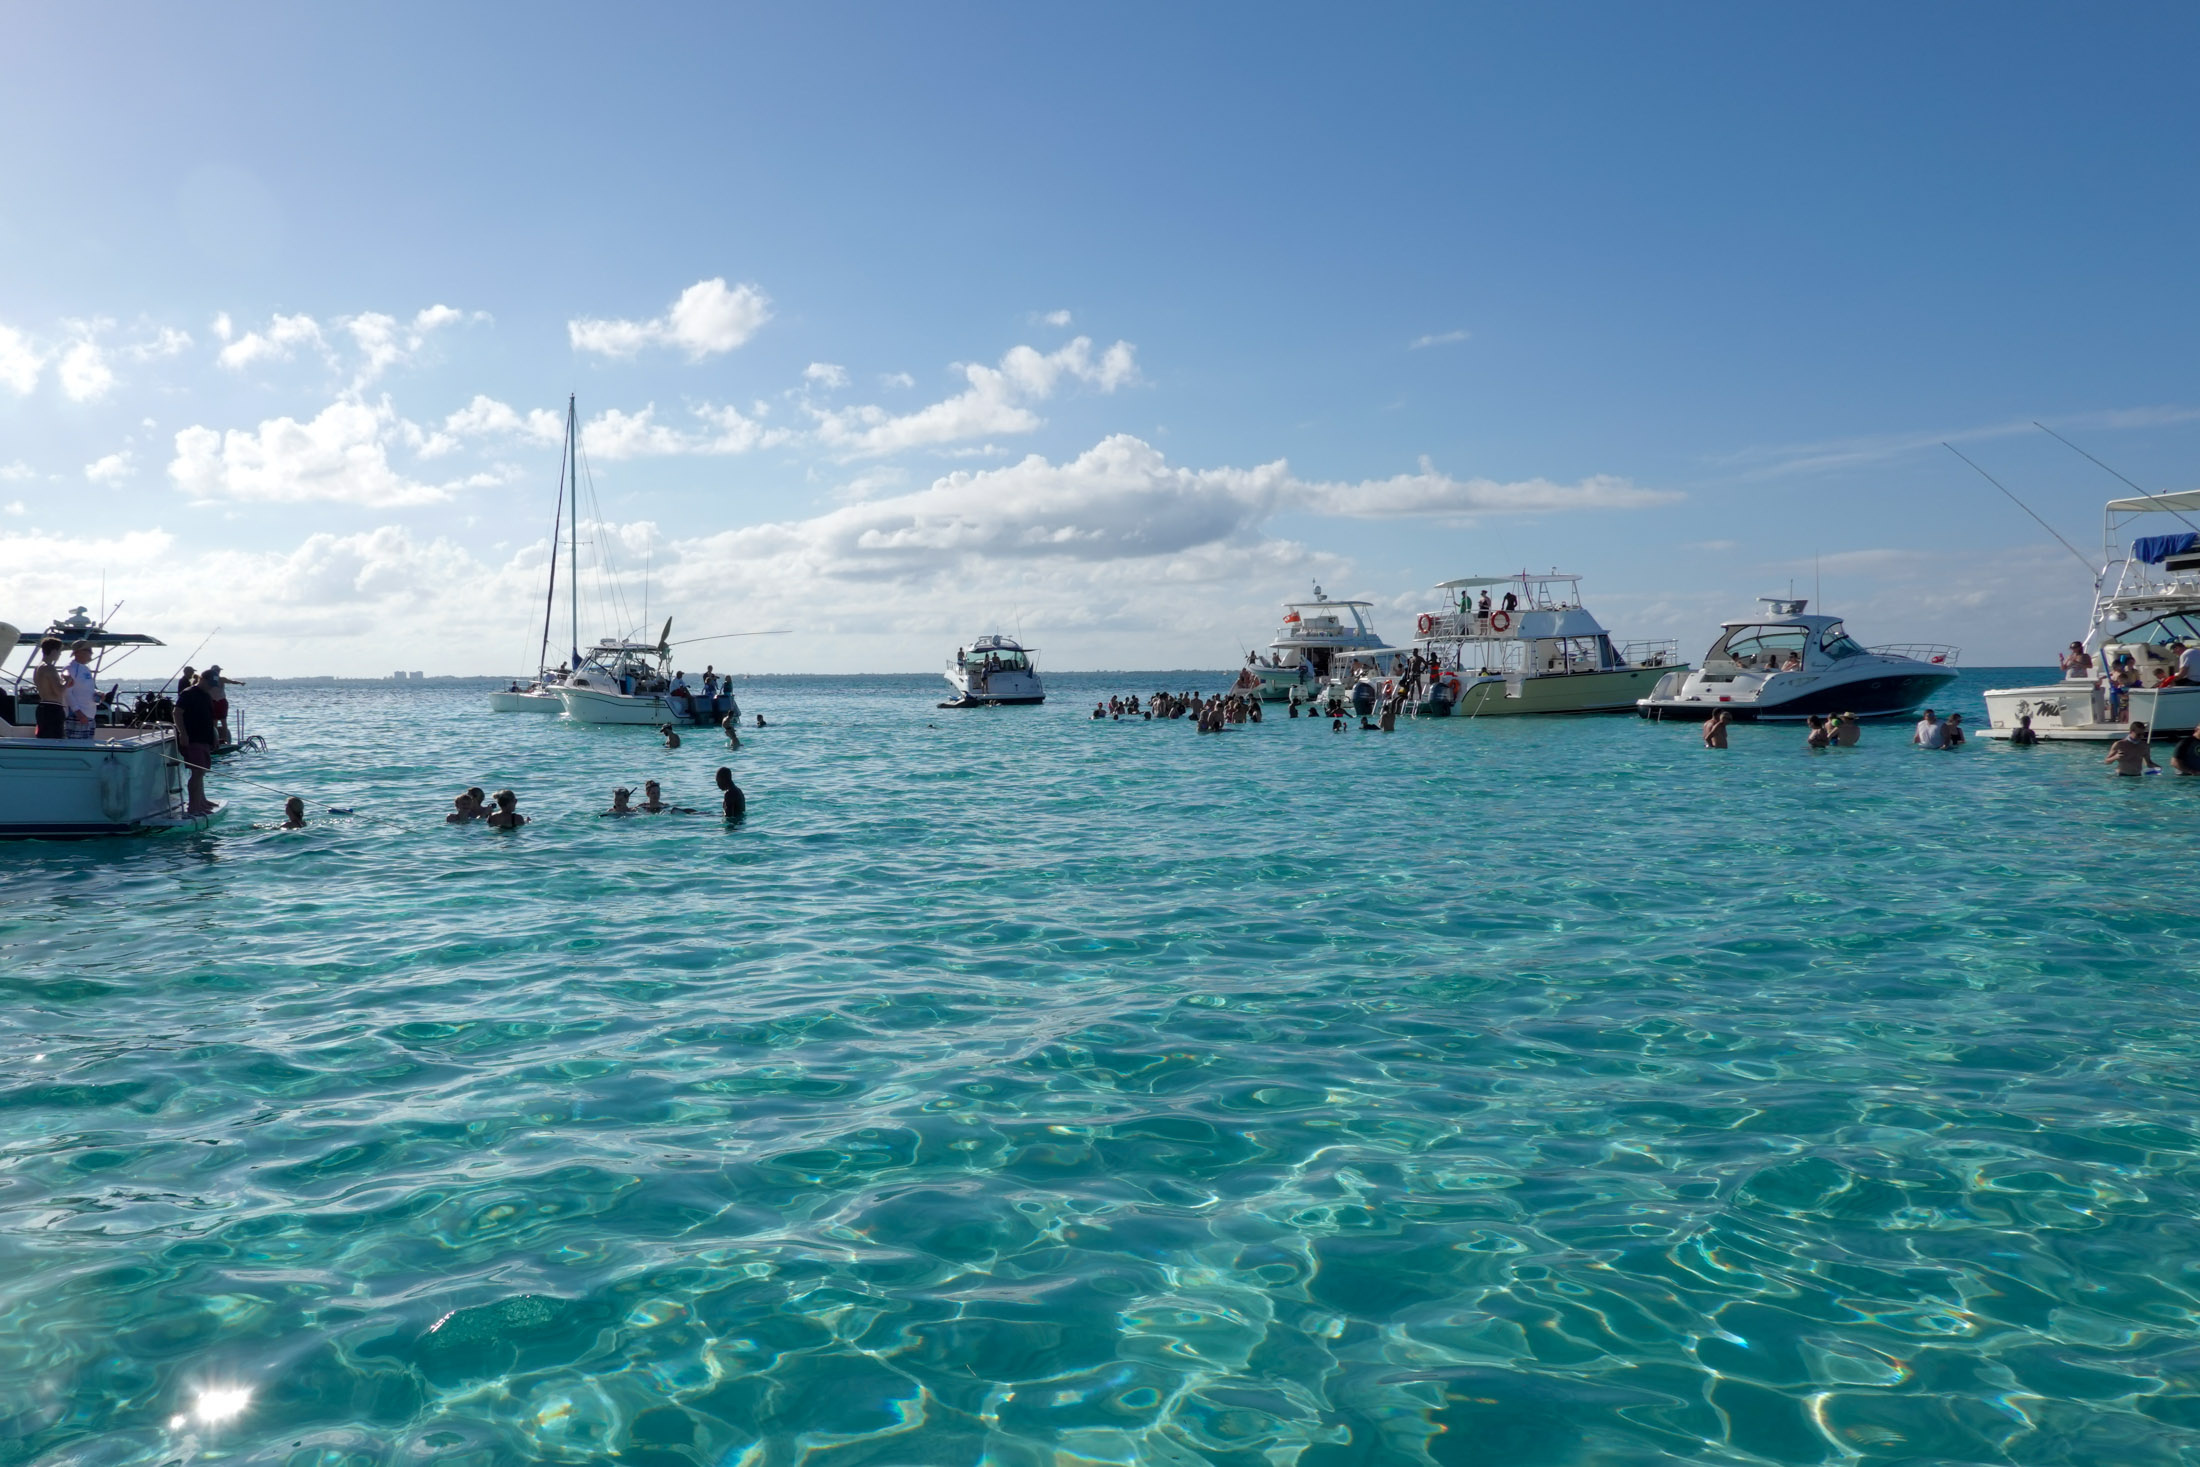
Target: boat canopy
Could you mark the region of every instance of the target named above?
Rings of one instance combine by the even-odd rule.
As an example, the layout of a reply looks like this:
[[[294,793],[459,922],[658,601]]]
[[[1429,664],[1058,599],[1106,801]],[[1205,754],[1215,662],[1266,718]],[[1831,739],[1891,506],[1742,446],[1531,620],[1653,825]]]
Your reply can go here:
[[[2108,501],[2106,507],[2109,511],[2128,513],[2192,511],[2200,510],[2200,490],[2185,490]]]
[[[129,633],[116,633],[95,629],[74,629],[64,626],[57,626],[43,631],[19,631],[15,642],[16,646],[36,646],[48,636],[56,637],[66,644],[81,640],[96,648],[133,645],[162,646],[167,644],[149,635]]]
[[[2133,542],[2132,556],[2145,564],[2160,564],[2171,556],[2185,554],[2200,546],[2200,534],[2184,533],[2143,537]]]
[[[1437,583],[1435,589],[1446,590],[1467,589],[1506,584],[1515,579],[1511,577],[1466,577],[1452,579]]]

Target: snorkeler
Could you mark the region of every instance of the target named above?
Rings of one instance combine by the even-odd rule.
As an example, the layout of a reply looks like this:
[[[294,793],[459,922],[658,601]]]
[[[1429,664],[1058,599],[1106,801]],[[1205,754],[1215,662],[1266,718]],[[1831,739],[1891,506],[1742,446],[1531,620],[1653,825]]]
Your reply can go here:
[[[611,808],[599,813],[599,817],[629,816],[637,812],[630,805],[631,791],[629,787],[617,787],[613,792]]]

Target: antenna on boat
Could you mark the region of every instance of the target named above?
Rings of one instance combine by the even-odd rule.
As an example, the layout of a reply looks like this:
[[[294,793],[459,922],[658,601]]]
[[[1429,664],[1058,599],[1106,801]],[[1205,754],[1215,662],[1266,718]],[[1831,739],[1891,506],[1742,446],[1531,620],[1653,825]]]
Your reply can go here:
[[[2101,574],[2085,556],[2047,522],[1985,470],[1944,440],[1943,446],[1977,472],[2038,523],[2079,561],[2097,581]]]
[[[2130,487],[2146,497],[2155,498],[2153,492],[2145,489],[2058,433],[2035,420],[2034,425]],[[2164,506],[2164,510],[2192,529],[2200,531],[2200,526],[2175,509]]]
[[[1823,615],[1825,604],[1822,597],[1822,590],[1820,564],[1820,554],[1814,550],[1814,588],[1813,603],[1819,605]]]

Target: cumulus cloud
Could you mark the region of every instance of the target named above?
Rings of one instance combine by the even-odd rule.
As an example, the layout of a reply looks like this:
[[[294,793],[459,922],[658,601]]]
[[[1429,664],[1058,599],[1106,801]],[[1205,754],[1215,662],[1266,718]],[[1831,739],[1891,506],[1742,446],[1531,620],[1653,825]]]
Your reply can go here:
[[[846,370],[839,365],[821,362],[812,362],[805,368],[804,377],[806,381],[827,389],[837,389],[847,387],[849,380]]]
[[[581,445],[591,457],[608,461],[661,456],[737,454],[786,442],[793,436],[785,430],[771,428],[734,407],[704,403],[692,409],[694,428],[678,427],[659,420],[654,402],[634,412],[613,408],[581,423]],[[449,415],[438,430],[418,437],[416,445],[422,457],[439,457],[470,440],[518,438],[546,444],[563,441],[565,416],[538,408],[525,413],[485,395],[477,395],[468,406]]]
[[[264,421],[254,430],[217,431],[198,425],[178,431],[168,473],[178,489],[199,501],[227,500],[286,503],[329,502],[376,506],[416,505],[446,500],[460,488],[498,481],[489,475],[437,486],[415,481],[391,466],[389,446],[404,430],[387,402],[371,406],[352,397],[335,401],[306,423],[287,416]]]
[[[28,335],[15,328],[0,323],[0,382],[19,395],[27,395],[34,389],[45,364],[46,355]]]
[[[354,387],[367,386],[391,367],[409,362],[422,350],[435,330],[467,319],[466,313],[439,303],[417,312],[408,323],[386,314],[371,312],[340,318],[338,324],[351,336],[363,358]],[[486,319],[485,313],[476,313],[475,319]]]
[[[121,354],[134,362],[145,362],[178,355],[193,344],[191,336],[186,332],[175,328],[163,326],[151,338],[131,344],[121,349]]]
[[[265,331],[248,331],[229,341],[216,357],[220,365],[231,370],[240,370],[261,362],[289,360],[299,348],[309,347],[326,354],[327,342],[320,325],[312,316],[276,314]],[[216,334],[227,338],[230,318],[224,315],[217,318]]]
[[[1095,357],[1091,338],[1080,336],[1051,354],[1022,344],[1009,350],[996,366],[963,363],[959,368],[968,385],[963,392],[907,414],[894,414],[876,404],[834,409],[809,406],[822,445],[849,458],[879,456],[909,449],[1034,431],[1044,422],[1027,404],[1049,399],[1066,378],[1109,393],[1138,380],[1133,346],[1120,340]]]
[[[1071,325],[1073,320],[1072,313],[1066,309],[1060,309],[1047,313],[1041,318],[1045,324],[1059,328],[1065,328]]]
[[[729,288],[722,277],[699,282],[687,288],[663,316],[648,320],[578,318],[567,323],[572,348],[618,358],[632,357],[648,346],[675,346],[695,362],[742,346],[771,318],[770,299],[752,283]]]
[[[115,385],[115,375],[106,362],[104,351],[94,339],[87,336],[73,343],[63,351],[57,366],[57,378],[66,396],[75,402],[91,402],[100,399]]]
[[[120,482],[133,474],[135,466],[134,454],[129,450],[125,449],[104,456],[84,468],[85,479],[97,484],[110,485]]]

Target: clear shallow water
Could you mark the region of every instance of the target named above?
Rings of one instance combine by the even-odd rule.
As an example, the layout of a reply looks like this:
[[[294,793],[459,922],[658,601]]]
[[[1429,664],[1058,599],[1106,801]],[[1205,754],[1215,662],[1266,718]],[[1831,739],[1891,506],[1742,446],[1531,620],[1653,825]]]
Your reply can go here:
[[[1045,709],[941,713],[936,678],[756,681],[742,701],[773,720],[739,751],[484,712],[476,688],[253,689],[270,752],[224,769],[309,794],[315,828],[278,833],[279,797],[216,779],[239,806],[212,836],[7,848],[0,937],[0,1462],[1052,1463],[2183,1462],[2200,1458],[2200,1038],[2193,1033],[2192,846],[2200,780],[2114,781],[2080,748],[1920,754],[1882,725],[1856,750],[1809,756],[1797,731],[1739,728],[1723,756],[1700,749],[1694,727],[1615,720],[1422,723],[1386,738],[1284,720],[1204,739],[1182,724],[1090,724],[1092,693],[1157,679],[1056,677]],[[611,785],[661,777],[671,797],[706,806],[721,761],[748,789],[752,819],[593,820]],[[508,838],[438,823],[454,788],[513,785],[539,823]]]

